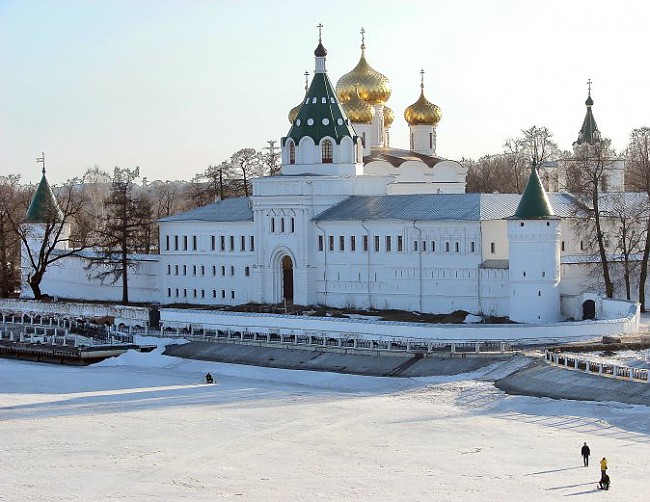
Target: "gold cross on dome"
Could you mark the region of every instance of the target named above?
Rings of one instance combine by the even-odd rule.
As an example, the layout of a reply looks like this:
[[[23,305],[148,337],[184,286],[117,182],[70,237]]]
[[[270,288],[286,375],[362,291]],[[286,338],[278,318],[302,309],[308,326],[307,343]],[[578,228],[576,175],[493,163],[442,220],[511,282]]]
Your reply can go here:
[[[424,74],[425,72],[422,68],[420,72],[421,76],[421,88],[425,87],[424,86]]]
[[[319,23],[317,26],[317,27],[319,31],[319,43],[322,42],[322,30],[323,26],[322,23]]]
[[[365,32],[366,32],[364,28],[362,27],[360,31],[360,33],[362,36],[362,48],[365,47]]]

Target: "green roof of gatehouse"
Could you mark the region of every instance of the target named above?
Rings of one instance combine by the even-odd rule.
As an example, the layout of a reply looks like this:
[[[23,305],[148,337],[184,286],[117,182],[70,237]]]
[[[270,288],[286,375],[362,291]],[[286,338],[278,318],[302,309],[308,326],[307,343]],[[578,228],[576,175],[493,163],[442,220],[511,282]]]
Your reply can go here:
[[[316,72],[306,95],[303,99],[303,103],[288,133],[287,138],[283,138],[283,144],[288,137],[298,144],[303,137],[310,137],[317,145],[324,137],[331,137],[338,145],[343,137],[355,138],[356,134],[349,120],[341,108],[338,98],[326,72]]]
[[[518,206],[513,218],[529,220],[536,219],[543,219],[555,216],[539,176],[537,168],[533,165],[527,185],[522,195]]]
[[[33,196],[27,211],[25,219],[25,223],[46,223],[54,221],[61,221],[63,218],[63,214],[54,195],[43,171],[43,174],[39,184]]]

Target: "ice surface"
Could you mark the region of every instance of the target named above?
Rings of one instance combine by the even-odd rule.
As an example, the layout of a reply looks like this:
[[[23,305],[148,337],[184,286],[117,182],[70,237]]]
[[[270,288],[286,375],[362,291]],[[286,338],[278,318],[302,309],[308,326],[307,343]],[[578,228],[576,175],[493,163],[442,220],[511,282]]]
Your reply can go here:
[[[577,402],[504,395],[490,382],[526,361],[519,358],[466,375],[410,379],[371,377],[253,367],[173,358],[161,354],[165,340],[143,339],[139,342],[161,344],[153,353],[131,352],[89,367],[70,367],[0,359],[0,500],[85,500],[92,501],[123,500],[356,501],[511,501],[584,500],[645,499],[650,468],[650,408],[610,403]],[[612,487],[609,492],[596,492],[601,456],[609,459]],[[579,451],[584,440],[592,447],[592,465],[584,469]],[[202,377],[209,370],[217,382],[208,386]]]

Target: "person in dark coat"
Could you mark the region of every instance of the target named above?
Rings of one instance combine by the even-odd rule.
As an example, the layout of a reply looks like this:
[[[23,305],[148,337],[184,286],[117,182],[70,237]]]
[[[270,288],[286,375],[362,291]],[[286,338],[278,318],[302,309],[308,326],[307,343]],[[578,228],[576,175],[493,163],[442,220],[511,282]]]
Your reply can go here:
[[[588,466],[589,462],[590,449],[585,441],[581,449],[581,454],[583,458],[583,463],[585,467]]]
[[[610,478],[605,472],[602,476],[601,480],[599,482],[599,488],[604,490],[608,490],[610,485]]]
[[[208,384],[212,384],[214,380],[213,379],[212,375],[209,373],[208,372],[205,376],[206,382]]]

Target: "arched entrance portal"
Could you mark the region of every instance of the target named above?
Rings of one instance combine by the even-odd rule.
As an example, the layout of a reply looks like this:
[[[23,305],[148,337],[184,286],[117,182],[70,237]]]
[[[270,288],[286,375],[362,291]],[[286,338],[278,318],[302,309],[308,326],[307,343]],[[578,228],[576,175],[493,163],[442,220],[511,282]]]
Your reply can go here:
[[[294,295],[293,270],[293,262],[289,255],[285,255],[282,259],[282,292],[283,300],[289,303],[293,303]]]
[[[583,320],[595,319],[595,302],[592,300],[586,300],[582,305],[583,313],[583,317],[582,315]]]

